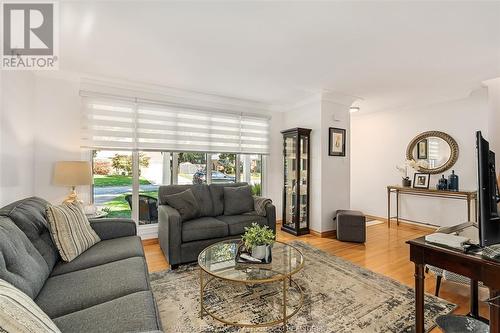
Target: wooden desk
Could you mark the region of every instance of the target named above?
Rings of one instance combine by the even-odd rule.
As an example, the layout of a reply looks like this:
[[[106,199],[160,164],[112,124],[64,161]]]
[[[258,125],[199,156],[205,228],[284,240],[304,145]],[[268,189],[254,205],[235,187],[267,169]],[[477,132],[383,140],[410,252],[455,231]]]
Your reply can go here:
[[[422,189],[393,185],[387,186],[388,215],[388,227],[390,227],[391,219],[395,218],[398,226],[399,224],[399,207],[400,195],[402,194],[426,197],[445,198],[463,200],[467,201],[467,221],[471,222],[471,212],[472,202],[474,202],[474,211],[477,212],[477,192],[473,191],[451,191],[432,189]],[[391,194],[395,192],[396,198],[396,216],[391,216]],[[410,221],[413,222],[420,222],[418,221]]]
[[[415,323],[416,333],[424,333],[424,267],[427,264],[453,272],[471,278],[471,316],[478,317],[478,281],[481,281],[490,291],[490,299],[500,295],[500,262],[485,258],[480,255],[474,254],[466,254],[458,250],[450,249],[427,243],[424,236],[407,242],[410,246],[410,259],[415,265],[415,308],[416,312]],[[500,308],[490,305],[490,333],[500,333]],[[472,225],[472,223],[464,223],[464,224],[446,229],[442,231],[451,233]],[[495,305],[500,306],[498,299]]]

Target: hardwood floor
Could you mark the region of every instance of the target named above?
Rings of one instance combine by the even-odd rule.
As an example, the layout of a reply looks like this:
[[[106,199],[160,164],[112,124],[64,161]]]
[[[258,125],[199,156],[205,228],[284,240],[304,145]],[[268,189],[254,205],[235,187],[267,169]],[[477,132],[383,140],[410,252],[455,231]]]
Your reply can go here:
[[[285,242],[300,240],[333,255],[341,257],[363,267],[394,279],[413,288],[414,284],[414,266],[409,259],[409,248],[405,241],[431,233],[431,229],[405,224],[397,226],[393,223],[389,230],[386,223],[368,226],[367,233],[367,240],[365,244],[360,244],[341,242],[333,238],[322,238],[318,236],[308,235],[297,237],[278,230],[276,239]],[[465,314],[469,309],[468,287],[448,281],[443,281],[439,296],[458,305],[456,313]],[[146,258],[150,272],[165,270],[169,267],[157,242],[148,240],[144,242]],[[427,274],[425,284],[427,293],[434,294],[435,280],[431,274]],[[488,306],[480,301],[480,314],[488,318]],[[481,290],[480,299],[487,299],[487,292]],[[441,332],[436,327],[432,332]]]

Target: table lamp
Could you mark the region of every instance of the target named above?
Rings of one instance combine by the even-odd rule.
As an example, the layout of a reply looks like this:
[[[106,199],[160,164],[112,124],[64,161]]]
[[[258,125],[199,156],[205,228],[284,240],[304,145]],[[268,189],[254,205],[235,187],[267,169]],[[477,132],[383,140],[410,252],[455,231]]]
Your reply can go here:
[[[82,161],[60,161],[55,163],[54,169],[53,182],[56,185],[64,186],[68,186],[72,188],[72,189],[69,195],[63,202],[65,203],[82,202],[82,201],[78,199],[76,191],[76,186],[85,185],[92,185],[92,170],[90,162]]]

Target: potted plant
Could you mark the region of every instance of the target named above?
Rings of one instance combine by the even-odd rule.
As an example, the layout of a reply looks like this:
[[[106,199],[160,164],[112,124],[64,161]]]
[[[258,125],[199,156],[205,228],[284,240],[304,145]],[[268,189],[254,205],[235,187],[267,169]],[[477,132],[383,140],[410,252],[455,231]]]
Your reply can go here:
[[[267,249],[273,244],[275,240],[275,236],[272,230],[267,226],[261,226],[256,223],[252,223],[251,227],[245,227],[245,232],[242,237],[242,241],[244,242],[246,249],[251,252],[251,256],[257,259],[263,259],[266,257]]]
[[[418,171],[419,169],[423,167],[427,167],[427,162],[422,160],[416,161],[412,159],[413,160],[406,160],[404,164],[401,166],[396,166],[396,169],[402,173],[402,186],[407,187],[411,187],[411,182],[410,178],[408,174],[409,168],[411,168]]]

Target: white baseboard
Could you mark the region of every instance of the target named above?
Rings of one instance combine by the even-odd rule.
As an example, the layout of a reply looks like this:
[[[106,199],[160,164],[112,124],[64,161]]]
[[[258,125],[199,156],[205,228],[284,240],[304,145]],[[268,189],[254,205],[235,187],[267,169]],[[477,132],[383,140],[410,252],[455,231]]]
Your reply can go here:
[[[140,225],[139,224],[137,233],[143,240],[150,239],[158,238],[158,226],[157,224],[153,224],[151,225]]]

